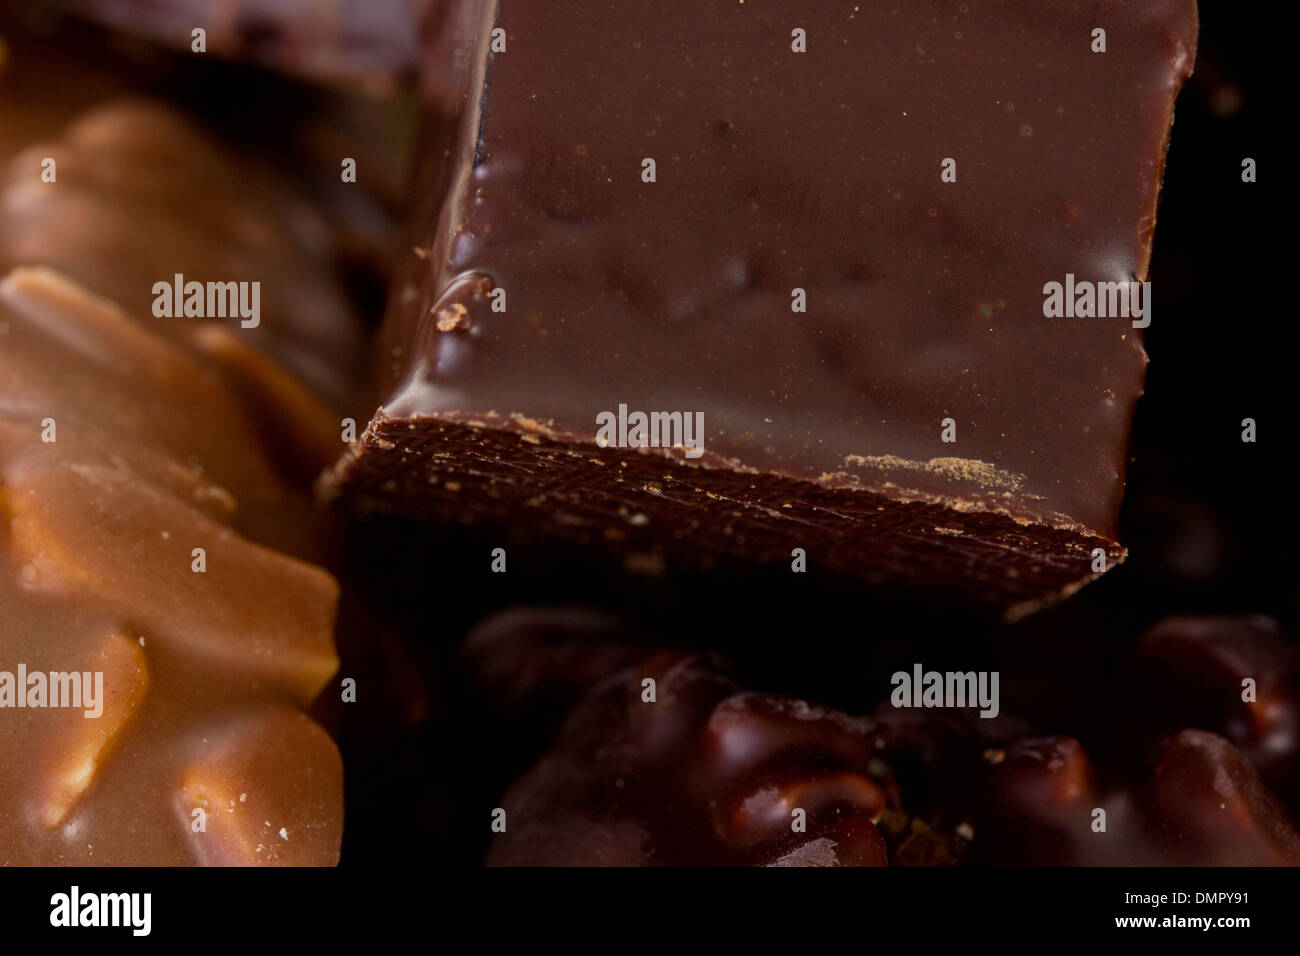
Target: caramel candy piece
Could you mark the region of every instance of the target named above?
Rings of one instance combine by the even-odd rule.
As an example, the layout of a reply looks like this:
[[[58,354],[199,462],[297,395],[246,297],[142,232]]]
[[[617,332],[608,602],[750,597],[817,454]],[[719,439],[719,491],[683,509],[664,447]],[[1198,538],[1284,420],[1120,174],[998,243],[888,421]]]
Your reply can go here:
[[[1045,5],[1037,0],[961,5],[942,0],[820,5],[793,13],[783,4],[679,4],[668,17],[657,4],[629,3],[602,17],[564,16],[543,4],[450,0],[431,11],[425,85],[434,104],[426,176],[411,200],[415,247],[401,271],[375,361],[377,410],[360,443],[340,462],[325,489],[368,509],[531,532],[548,540],[662,555],[654,566],[788,567],[801,548],[809,570],[1015,615],[1080,586],[1124,558],[1117,527],[1131,417],[1147,361],[1132,317],[1048,317],[1048,284],[1123,283],[1145,279],[1174,97],[1192,68],[1197,22],[1194,0]],[[1099,25],[1110,37],[1105,52],[1093,52]]]

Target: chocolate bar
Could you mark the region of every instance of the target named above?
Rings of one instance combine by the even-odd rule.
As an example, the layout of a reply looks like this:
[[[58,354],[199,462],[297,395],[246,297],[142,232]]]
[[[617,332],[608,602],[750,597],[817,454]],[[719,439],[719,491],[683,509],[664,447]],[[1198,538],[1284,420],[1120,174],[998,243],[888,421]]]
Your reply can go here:
[[[337,586],[328,572],[290,555],[316,551],[310,502],[272,464],[242,402],[209,364],[53,270],[23,267],[0,281],[0,604],[6,626],[0,634],[0,806],[0,864],[334,864],[338,859],[342,819],[342,766],[330,736],[303,712],[338,667],[332,637]]]
[[[400,273],[377,356],[377,413],[322,488],[367,509],[502,528],[536,527],[544,540],[616,547],[637,566],[794,565],[974,604],[1022,610],[1092,579],[1125,557],[1116,531],[1131,413],[1143,386],[1146,273],[1173,101],[1192,64],[1197,20],[1192,0],[1071,6],[866,3],[795,11],[763,4],[621,4],[616,12],[585,4],[562,16],[539,4],[444,3],[431,13],[425,84],[436,114],[455,109],[455,121],[431,123],[425,177],[412,203],[416,246]],[[1098,317],[1097,288],[1121,316]]]
[[[1161,620],[1140,637],[1126,670],[1124,695],[1134,712],[1130,724],[1147,730],[1129,741],[1129,748],[1138,754],[1149,753],[1168,736],[1190,726],[1215,733],[1229,740],[1249,761],[1270,789],[1300,811],[1300,645],[1285,636],[1278,621],[1265,615],[1181,615]]]

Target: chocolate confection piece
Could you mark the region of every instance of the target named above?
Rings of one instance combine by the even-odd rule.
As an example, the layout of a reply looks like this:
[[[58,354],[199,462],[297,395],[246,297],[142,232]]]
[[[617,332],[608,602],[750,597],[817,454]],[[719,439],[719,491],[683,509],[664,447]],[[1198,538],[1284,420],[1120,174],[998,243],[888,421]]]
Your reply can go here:
[[[458,648],[459,682],[467,690],[456,713],[469,712],[474,732],[458,742],[470,759],[481,760],[482,741],[492,740],[490,764],[475,776],[475,789],[467,787],[456,795],[468,807],[496,797],[545,751],[574,707],[596,683],[664,648],[664,643],[637,639],[616,616],[588,608],[523,606],[497,612],[473,628]]]
[[[970,854],[973,862],[1026,865],[1056,865],[1100,862],[1099,855],[1114,848],[1114,842],[1091,830],[1093,808],[1106,807],[1096,785],[1096,773],[1080,742],[1070,737],[1029,737],[982,750],[980,769],[969,778],[959,798],[974,822],[976,839]],[[1132,851],[1137,848],[1132,834],[1125,834]]]
[[[527,725],[549,722],[542,718],[558,710],[562,715],[591,685],[643,657],[655,648],[631,641],[617,618],[599,611],[565,607],[553,608],[529,607],[503,610],[479,624],[465,639],[460,652],[477,685],[495,708]]]
[[[496,865],[884,865],[890,856],[885,837],[875,823],[888,811],[895,820],[903,817],[887,782],[873,777],[867,724],[839,712],[782,696],[742,692],[718,661],[707,656],[664,652],[607,679],[573,710],[553,749],[502,798],[508,829],[495,837],[487,862]],[[655,680],[655,702],[644,700],[646,678]]]
[[[79,145],[114,150],[114,167],[124,161],[123,147],[136,145],[127,135],[141,137],[153,154],[146,179],[155,184],[155,208],[141,209],[146,189],[130,194],[121,183],[79,157],[85,181],[58,205],[59,215],[81,220],[69,210],[99,208],[119,216],[142,212],[148,221],[169,218],[160,235],[183,239],[175,253],[191,259],[206,231],[192,218],[197,212],[211,231],[205,258],[226,266],[236,257],[227,244],[260,255],[262,272],[273,265],[285,278],[276,289],[266,282],[268,323],[293,346],[275,351],[330,401],[352,393],[364,358],[360,335],[337,317],[339,277],[372,314],[381,313],[398,232],[393,212],[403,208],[418,117],[417,93],[378,99],[360,92],[317,89],[257,71],[239,71],[217,61],[126,44],[76,22],[26,22],[8,7],[0,11],[0,161],[35,143],[55,143],[63,152],[73,148],[73,121],[103,105],[124,109],[127,96],[167,96],[184,108],[150,116],[142,109],[108,140]],[[41,170],[24,160],[11,179],[27,186]],[[56,237],[84,254],[89,243],[80,232]],[[343,157],[356,161],[356,181],[343,182],[339,172]],[[156,244],[138,260],[146,266],[167,258]],[[66,271],[85,258],[57,245]],[[142,243],[138,229],[120,237],[137,253]],[[38,217],[47,239],[60,221]],[[26,200],[55,205],[55,196],[31,193]],[[176,183],[196,185],[186,205]],[[266,330],[245,330],[251,342],[260,343]],[[143,294],[131,275],[130,289],[132,300]],[[116,217],[100,229],[125,229]],[[299,280],[315,265],[318,274],[303,284]],[[140,129],[149,119],[161,122],[158,129]],[[202,131],[187,117],[203,117]],[[299,292],[277,296],[287,286]]]
[[[1189,726],[1213,732],[1233,742],[1277,793],[1300,811],[1300,651],[1300,647],[1285,637],[1277,620],[1264,615],[1223,616],[1209,615],[1181,615],[1164,619],[1144,633],[1134,650],[1127,678],[1135,712],[1133,723],[1160,739]]]
[[[362,86],[377,92],[386,91],[414,76],[418,52],[418,24],[428,0],[260,0],[64,0],[69,9],[103,24],[178,48],[192,49],[192,30],[202,27],[206,32],[206,52],[220,56],[245,59],[318,80]]]
[[[1300,834],[1246,759],[1226,739],[1205,731],[1185,730],[1169,741],[1148,787],[1149,821],[1166,850],[1165,862],[1184,865],[1300,865]]]
[[[330,269],[330,236],[323,219],[278,178],[247,155],[234,157],[174,110],[155,103],[128,98],[100,106],[79,117],[57,142],[34,143],[11,159],[0,179],[0,266],[43,265],[56,268],[123,306],[161,333],[218,354],[250,385],[261,377],[249,368],[257,360],[248,347],[253,345],[313,387],[318,399],[298,386],[294,395],[265,394],[260,409],[275,422],[321,418],[329,409],[320,402],[343,403],[353,386],[361,332]],[[330,412],[332,434],[321,437],[311,459],[337,454],[337,418]],[[234,313],[235,300],[223,291],[234,282],[245,310]],[[203,288],[196,310],[189,309],[191,282]],[[45,159],[54,160],[55,182],[44,181]],[[210,283],[221,283],[223,292],[211,308]],[[165,286],[165,308],[159,308],[159,282]]]
[[[413,204],[418,246],[402,272],[378,354],[380,411],[324,487],[367,508],[505,527],[538,526],[553,536],[694,560],[785,564],[803,547],[809,568],[943,593],[948,600],[1018,607],[1069,590],[1095,575],[1094,548],[1120,561],[1116,527],[1131,412],[1142,387],[1146,356],[1131,318],[1045,318],[1047,283],[1136,281],[1145,278],[1173,100],[1192,64],[1197,15],[1192,0],[1087,5],[875,3],[791,11],[769,5],[629,4],[565,14],[532,3],[447,3],[434,10],[426,86],[437,111],[456,105],[456,123],[432,127],[426,177]]]
[[[17,269],[0,283],[0,612],[0,806],[0,864],[334,864],[339,856],[343,785],[338,754],[328,735],[303,712],[338,667],[332,640],[336,586],[329,574],[292,556],[313,550],[311,504],[273,468],[241,403],[213,368],[108,302],[49,269]]]
[[[971,864],[1074,865],[1300,865],[1300,834],[1246,759],[1225,739],[1203,731],[1185,730],[1169,741],[1157,765],[1118,789],[1099,786],[1098,773],[1077,739],[1065,737],[1027,738],[982,753],[983,768],[947,797],[959,803],[971,823],[974,839],[963,861]]]
[[[905,865],[1253,865],[1300,864],[1300,832],[1252,765],[1251,753],[1210,732],[1183,729],[1141,761],[1115,761],[1110,754],[1142,731],[1137,714],[1111,725],[1094,716],[1087,721],[1099,760],[1076,737],[1042,732],[1006,713],[988,720],[967,709],[897,709],[887,701],[863,718],[781,696],[743,691],[718,657],[663,651],[593,684],[544,755],[501,799],[507,830],[493,836],[488,861],[495,864],[725,864],[882,862],[873,839],[858,823],[873,822],[884,841],[884,862]],[[565,682],[544,677],[553,661],[576,657],[595,646],[606,661],[635,647],[628,634],[570,611],[574,634],[565,646],[563,612],[520,608],[475,630],[474,647],[495,649],[480,677],[507,710],[553,691]],[[808,831],[796,835],[784,818],[797,806],[808,810]],[[1211,700],[1201,711],[1185,710],[1188,724],[1204,723],[1219,706]],[[862,672],[863,685],[888,686],[888,672]],[[646,677],[655,678],[656,701],[643,700]],[[837,825],[853,836],[839,844]]]

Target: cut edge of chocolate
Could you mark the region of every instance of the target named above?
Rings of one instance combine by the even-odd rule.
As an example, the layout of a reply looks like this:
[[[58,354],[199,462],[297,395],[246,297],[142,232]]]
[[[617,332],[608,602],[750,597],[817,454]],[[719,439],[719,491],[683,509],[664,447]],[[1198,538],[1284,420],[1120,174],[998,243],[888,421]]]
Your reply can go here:
[[[744,468],[713,455],[691,464],[670,450],[606,447],[522,416],[454,414],[391,418],[382,407],[342,459],[318,479],[317,492],[329,503],[346,499],[362,511],[413,516],[428,522],[513,528],[520,535],[572,547],[611,546],[628,558],[652,553],[662,568],[665,552],[684,568],[789,566],[794,548],[805,550],[808,569],[880,586],[889,585],[958,605],[996,608],[1010,621],[1066,597],[1106,572],[1092,570],[1096,549],[1104,550],[1106,571],[1125,561],[1127,550],[1059,514],[1038,521],[996,501],[999,493],[981,484],[982,468],[961,479],[971,490],[954,494],[833,476],[818,481]]]

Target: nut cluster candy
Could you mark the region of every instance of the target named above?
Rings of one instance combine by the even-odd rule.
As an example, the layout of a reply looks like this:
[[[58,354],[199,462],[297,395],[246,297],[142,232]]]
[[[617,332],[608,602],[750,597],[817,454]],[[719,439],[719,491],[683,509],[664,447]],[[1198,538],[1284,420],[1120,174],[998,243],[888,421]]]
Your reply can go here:
[[[342,760],[329,734],[307,712],[339,667],[333,636],[339,585],[319,564],[331,555],[330,533],[303,480],[334,454],[336,406],[352,388],[360,326],[332,268],[326,219],[251,153],[234,153],[176,108],[135,97],[49,94],[64,126],[54,130],[26,115],[17,94],[36,89],[50,65],[26,48],[5,61],[0,84],[6,166],[0,176],[0,650],[0,864],[336,864],[343,823]],[[159,288],[220,282],[223,313],[191,316],[159,307]],[[261,274],[268,280],[266,299],[242,294]]]
[[[251,346],[271,356],[301,383],[336,404],[345,401],[352,387],[361,332],[338,281],[328,268],[332,240],[325,218],[248,152],[241,157],[172,108],[139,97],[111,100],[76,117],[55,141],[35,141],[10,159],[0,184],[0,266],[39,264],[59,270],[122,305],[163,336],[194,341],[237,364],[248,364],[237,357]],[[230,282],[235,276],[261,280],[257,316],[186,314],[186,284],[196,281],[204,284],[203,311],[207,311],[207,282]],[[284,396],[269,395],[268,415],[279,412],[285,422],[311,418]],[[46,161],[51,161],[58,180],[48,184],[37,175]],[[170,285],[160,313],[158,282]]]
[[[670,653],[654,657],[607,680],[570,715],[557,747],[502,799],[509,829],[488,855],[493,864],[886,865],[888,849],[874,822],[887,810],[887,790],[868,773],[872,747],[862,725],[838,712],[779,697],[744,693],[708,658]]]
[[[1155,761],[1117,781],[1113,767],[1098,768],[1077,738],[1039,734],[1023,721],[897,711],[886,702],[863,718],[781,695],[741,690],[718,658],[674,652],[643,659],[596,684],[573,708],[547,753],[500,798],[508,827],[493,843],[487,861],[500,865],[1151,865],[1155,864],[1300,865],[1300,833],[1250,761],[1226,739],[1208,731],[1187,729],[1168,737]],[[514,643],[520,674],[534,670],[538,654],[532,635],[547,622],[517,613],[492,625],[499,644]],[[587,648],[589,638],[578,633],[570,647]]]
[[[0,282],[0,515],[3,519],[0,590],[5,626],[0,638],[0,726],[6,755],[0,773],[4,864],[332,863],[337,860],[342,822],[341,762],[328,734],[303,711],[338,668],[331,635],[338,586],[326,571],[273,547],[290,545],[312,521],[308,502],[273,468],[243,407],[213,368],[142,326],[120,307],[51,270],[20,267]]]

